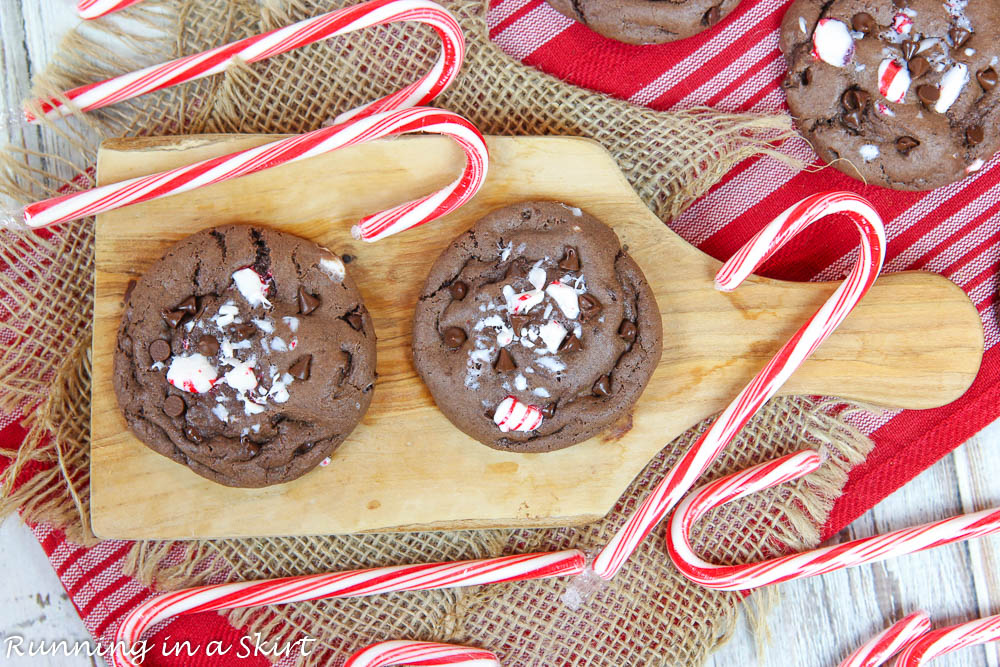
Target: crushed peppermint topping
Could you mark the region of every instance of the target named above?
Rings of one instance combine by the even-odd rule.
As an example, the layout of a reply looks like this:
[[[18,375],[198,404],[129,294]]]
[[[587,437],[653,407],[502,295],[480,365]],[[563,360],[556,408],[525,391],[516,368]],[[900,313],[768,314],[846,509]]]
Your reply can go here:
[[[204,393],[212,389],[218,379],[218,372],[214,365],[204,356],[199,353],[186,356],[174,356],[167,371],[167,380],[169,384],[190,393]]]
[[[254,308],[261,306],[270,307],[271,305],[266,297],[268,290],[268,286],[261,276],[251,268],[247,267],[239,270],[232,274],[232,279],[237,289],[247,302]]]

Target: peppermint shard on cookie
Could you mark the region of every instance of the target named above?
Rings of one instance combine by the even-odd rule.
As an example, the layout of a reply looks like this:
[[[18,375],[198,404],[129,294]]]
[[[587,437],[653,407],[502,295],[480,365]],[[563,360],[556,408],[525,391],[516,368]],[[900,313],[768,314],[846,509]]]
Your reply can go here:
[[[241,487],[259,487],[291,481],[320,464],[353,431],[370,404],[375,377],[375,333],[367,310],[340,257],[306,239],[260,227],[233,225],[204,230],[180,241],[149,269],[129,293],[119,329],[114,362],[114,386],[120,408],[131,430],[151,449],[222,485]]]
[[[626,253],[612,229],[579,209],[552,202],[531,202],[503,208],[488,215],[453,241],[433,265],[415,311],[413,343],[414,364],[442,412],[462,431],[492,448],[521,452],[542,452],[568,447],[597,434],[621,419],[624,424],[651,376],[661,355],[662,323],[654,296],[639,267]]]
[[[980,0],[795,0],[788,9],[781,28],[781,47],[790,71],[784,85],[796,126],[821,157],[837,169],[873,184],[901,190],[928,190],[952,183],[980,170],[1000,148],[1000,89],[997,85],[1000,68],[1000,2]]]

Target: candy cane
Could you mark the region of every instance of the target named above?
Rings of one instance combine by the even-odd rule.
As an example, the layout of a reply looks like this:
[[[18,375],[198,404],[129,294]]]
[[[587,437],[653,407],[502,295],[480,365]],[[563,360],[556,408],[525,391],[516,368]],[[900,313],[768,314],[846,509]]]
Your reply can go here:
[[[118,11],[141,1],[142,0],[78,0],[77,7],[77,11],[80,17],[86,19],[94,19]]]
[[[733,500],[801,477],[817,469],[822,461],[816,451],[808,450],[785,456],[714,481],[694,491],[680,503],[671,519],[667,539],[668,552],[681,573],[693,581],[709,588],[727,590],[744,590],[825,573],[1000,532],[1000,509],[991,509],[938,521],[881,535],[744,565],[716,565],[705,561],[694,553],[689,540],[689,530],[698,519],[712,509]]]
[[[488,165],[488,151],[483,137],[471,123],[459,115],[438,109],[424,107],[385,112],[266,144],[228,155],[209,159],[160,173],[60,196],[29,205],[24,210],[25,223],[31,228],[39,228],[112,210],[128,205],[168,196],[333,151],[340,148],[394,135],[419,132],[442,134],[455,140],[466,153],[466,164],[461,176],[449,185],[433,194],[363,218],[354,230],[356,236],[367,241],[374,241],[429,221],[453,211],[474,196],[484,181]]]
[[[137,643],[148,629],[160,621],[173,616],[261,605],[272,605],[326,598],[359,597],[391,592],[440,589],[573,575],[582,573],[585,563],[584,553],[578,550],[566,550],[550,553],[533,553],[477,560],[427,564],[414,564],[258,581],[232,583],[192,588],[165,594],[152,598],[130,612],[116,632],[114,660],[115,667],[137,667],[128,654],[129,648]],[[384,662],[369,663],[359,662],[359,666],[365,664],[393,664]]]
[[[888,660],[905,646],[930,630],[931,624],[929,617],[926,612],[918,611],[909,615],[877,634],[843,660],[838,667],[877,667]]]
[[[397,92],[342,114],[337,118],[337,122],[380,112],[426,104],[448,86],[458,74],[464,57],[465,49],[464,37],[460,26],[453,16],[441,6],[429,0],[371,0],[364,3],[323,14],[291,25],[172,61],[76,88],[50,98],[36,101],[45,116],[56,117],[72,112],[66,103],[67,98],[75,109],[90,111],[171,86],[199,79],[224,71],[235,58],[252,63],[339,35],[368,27],[404,21],[415,21],[431,26],[442,39],[443,52],[428,74]],[[29,121],[37,120],[33,111],[25,110]]]
[[[895,663],[896,667],[920,667],[932,659],[966,647],[1000,640],[1000,614],[932,631],[907,645],[900,654]]]
[[[597,557],[593,567],[600,576],[610,580],[638,545],[691,487],[696,480],[760,407],[775,394],[788,378],[842,322],[876,279],[884,259],[885,238],[881,218],[866,200],[849,192],[831,192],[811,196],[786,210],[754,237],[722,266],[716,277],[716,288],[725,291],[733,290],[758,267],[794,236],[817,220],[836,213],[845,213],[857,227],[862,237],[858,260],[847,278],[827,301],[740,393],[655,488]]]
[[[374,644],[361,650],[350,657],[343,667],[387,667],[391,665],[407,665],[417,667],[431,667],[441,665],[452,667],[500,667],[500,662],[495,654],[486,650],[450,644],[426,642],[394,640]]]

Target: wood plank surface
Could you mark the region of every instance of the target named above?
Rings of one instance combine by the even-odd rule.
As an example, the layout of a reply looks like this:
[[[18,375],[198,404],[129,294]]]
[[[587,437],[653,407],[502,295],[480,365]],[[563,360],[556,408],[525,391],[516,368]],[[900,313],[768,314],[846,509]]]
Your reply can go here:
[[[104,537],[171,538],[568,524],[591,520],[606,513],[641,468],[667,442],[694,423],[720,410],[834,289],[836,284],[787,283],[754,277],[732,294],[717,292],[711,284],[719,263],[682,241],[651,214],[628,185],[610,156],[596,143],[571,137],[492,137],[490,179],[472,202],[447,218],[375,244],[355,242],[347,230],[363,214],[422,194],[453,180],[464,160],[451,141],[438,137],[409,137],[360,146],[180,195],[108,213],[98,217],[93,423],[92,504],[94,530]],[[111,385],[112,354],[126,282],[139,275],[175,241],[199,229],[230,222],[256,222],[296,233],[356,258],[350,269],[364,296],[378,332],[378,382],[370,411],[327,466],[286,485],[254,490],[223,488],[152,452],[131,435],[119,413]],[[653,286],[663,317],[665,353],[634,413],[631,429],[621,437],[598,437],[569,449],[545,454],[517,454],[486,449],[451,426],[436,408],[411,365],[409,328],[413,307],[431,261],[456,234],[492,208],[529,199],[556,199],[578,206],[612,225]],[[945,279],[925,272],[884,277],[849,320],[786,385],[785,392],[826,394],[903,407],[930,407],[947,403],[965,391],[978,369],[983,342],[980,318],[963,292]],[[239,136],[129,140],[105,143],[98,160],[99,179],[108,183],[260,143],[269,138]]]

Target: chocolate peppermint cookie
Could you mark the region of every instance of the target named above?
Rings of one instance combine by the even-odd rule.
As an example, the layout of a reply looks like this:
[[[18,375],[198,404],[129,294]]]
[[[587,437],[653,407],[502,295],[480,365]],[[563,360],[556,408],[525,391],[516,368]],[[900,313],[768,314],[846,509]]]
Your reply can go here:
[[[901,190],[928,190],[951,183],[979,170],[1000,147],[1000,91],[997,87],[1000,58],[1000,2],[956,0],[798,0],[789,7],[781,28],[781,47],[790,70],[785,85],[788,103],[799,130],[824,160],[851,176],[864,178],[867,182]]]
[[[696,34],[718,23],[738,5],[739,0],[546,0],[550,5],[562,14],[586,25],[595,31],[609,38],[632,44],[656,44],[683,39]]]
[[[612,229],[578,209],[550,202],[528,202],[493,211],[452,242],[434,264],[416,307],[413,343],[415,365],[442,412],[462,431],[492,448],[521,452],[543,452],[574,445],[602,431],[630,410],[645,387],[661,356],[662,325],[653,293],[635,262],[626,254]]]
[[[177,243],[140,279],[128,297],[119,330],[114,361],[114,387],[121,410],[131,430],[152,449],[222,485],[256,488],[286,482],[305,474],[331,454],[356,426],[370,404],[375,376],[375,336],[370,317],[341,259],[308,240],[262,227],[233,225],[201,231]]]

